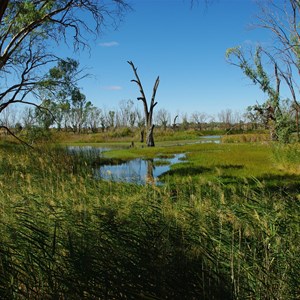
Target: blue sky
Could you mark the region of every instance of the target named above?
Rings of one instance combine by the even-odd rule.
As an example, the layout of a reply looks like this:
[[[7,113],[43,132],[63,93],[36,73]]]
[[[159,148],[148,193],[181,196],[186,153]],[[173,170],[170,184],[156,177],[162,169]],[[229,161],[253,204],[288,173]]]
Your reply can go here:
[[[123,22],[116,31],[105,27],[103,34],[95,41],[91,41],[91,51],[81,53],[78,58],[82,67],[87,67],[93,77],[82,81],[80,85],[89,100],[95,105],[101,108],[110,109],[117,108],[120,101],[130,99],[135,101],[142,109],[142,104],[135,99],[139,96],[139,91],[136,85],[129,81],[134,78],[132,70],[127,61],[132,60],[137,67],[146,95],[150,99],[155,78],[160,75],[160,84],[158,88],[156,98],[158,102],[157,109],[163,108],[168,110],[172,116],[185,113],[189,115],[196,111],[216,115],[222,110],[228,109],[243,112],[247,106],[253,105],[257,102],[262,103],[265,98],[261,91],[246,78],[239,69],[228,64],[225,59],[226,49],[237,45],[252,44],[271,41],[268,33],[257,29],[251,30],[249,24],[255,20],[254,16],[257,11],[257,7],[254,0],[215,0],[207,8],[203,1],[191,8],[189,0],[131,0],[133,11],[127,13]]]

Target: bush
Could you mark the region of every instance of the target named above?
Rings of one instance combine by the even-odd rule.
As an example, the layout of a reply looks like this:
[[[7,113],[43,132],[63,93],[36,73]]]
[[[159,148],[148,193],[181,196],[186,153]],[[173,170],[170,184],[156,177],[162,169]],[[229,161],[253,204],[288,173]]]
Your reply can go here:
[[[52,141],[52,135],[51,131],[46,129],[34,126],[27,128],[25,135],[26,142],[31,145],[36,144],[43,143],[47,143]]]

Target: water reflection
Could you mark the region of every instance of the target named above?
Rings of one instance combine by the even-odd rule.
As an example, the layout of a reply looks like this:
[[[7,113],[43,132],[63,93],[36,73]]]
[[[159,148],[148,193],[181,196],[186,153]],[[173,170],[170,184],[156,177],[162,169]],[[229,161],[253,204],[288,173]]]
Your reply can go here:
[[[92,146],[67,146],[68,151],[71,153],[80,153],[78,152],[86,153],[90,152],[95,153],[102,153],[111,150],[111,148],[102,147]]]
[[[179,162],[185,158],[185,154],[177,154],[170,158],[140,159],[136,159],[113,165],[105,165],[95,168],[95,177],[106,180],[110,180],[118,182],[125,182],[141,184],[149,183],[150,184],[160,184],[158,177],[164,173],[170,170],[170,166]],[[68,149],[71,153],[79,153],[92,159],[98,158],[102,156],[103,152],[111,150],[110,148],[87,146],[69,146]],[[220,143],[221,136],[211,135],[213,136],[204,136],[194,143]]]
[[[218,145],[221,141],[221,136],[219,135],[206,135],[208,136],[204,136],[200,137],[200,140],[196,143],[218,143]]]
[[[170,165],[177,163],[186,156],[183,154],[178,154],[171,158],[164,158],[163,160],[164,164],[159,164],[163,161],[159,158],[151,159],[137,159],[131,160],[121,164],[115,165],[106,165],[102,166],[97,170],[97,174],[96,176],[106,180],[110,180],[120,182],[125,182],[141,184],[149,183],[150,184],[159,184],[158,177],[162,174],[170,170]]]

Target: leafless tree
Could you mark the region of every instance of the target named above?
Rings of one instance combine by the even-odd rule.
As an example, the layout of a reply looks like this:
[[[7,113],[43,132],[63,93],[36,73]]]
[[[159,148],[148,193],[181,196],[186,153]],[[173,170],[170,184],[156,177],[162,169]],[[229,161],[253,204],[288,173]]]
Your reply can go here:
[[[193,113],[192,114],[191,118],[194,123],[197,124],[198,129],[201,130],[203,129],[203,126],[206,121],[207,121],[208,117],[208,115],[206,113],[202,112],[197,112],[197,111]]]
[[[221,123],[223,123],[224,126],[226,130],[229,130],[231,127],[233,123],[233,113],[231,109],[225,109],[227,110],[223,110],[218,113],[218,118]]]
[[[153,134],[154,127],[153,120],[153,113],[154,107],[158,104],[155,101],[156,94],[158,86],[160,81],[158,76],[155,82],[153,89],[151,100],[149,107],[148,108],[148,103],[145,95],[143,87],[137,72],[137,68],[134,65],[132,61],[128,61],[128,63],[132,68],[136,79],[130,80],[138,85],[140,92],[141,96],[137,98],[138,100],[142,101],[144,107],[144,111],[146,126],[147,135],[146,138],[146,143],[148,147],[152,147],[155,146]]]
[[[120,121],[119,119],[120,125],[121,126],[125,127],[127,126],[131,126],[132,124],[130,121],[131,118],[131,121],[134,119],[133,111],[133,104],[134,104],[132,100],[122,100],[121,102],[120,100],[119,106],[120,110],[119,115]]]
[[[10,107],[6,107],[8,108],[4,110],[0,116],[0,125],[4,128],[13,128],[16,122],[16,113],[12,111]]]
[[[155,116],[156,123],[160,126],[165,130],[170,122],[170,114],[166,109],[162,108],[163,109],[158,110]]]
[[[172,128],[175,129],[176,129],[177,125],[177,123],[176,122],[179,116],[177,115],[176,115],[173,120]]]

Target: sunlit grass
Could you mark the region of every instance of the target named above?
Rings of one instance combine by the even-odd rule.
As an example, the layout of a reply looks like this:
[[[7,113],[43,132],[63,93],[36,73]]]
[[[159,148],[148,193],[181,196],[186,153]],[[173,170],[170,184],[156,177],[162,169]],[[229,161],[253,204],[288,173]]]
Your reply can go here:
[[[179,175],[184,177],[184,172],[180,173],[180,169],[184,169],[189,168],[189,170],[202,168],[201,176],[206,175],[210,177],[213,176],[226,176],[249,177],[258,177],[267,174],[280,174],[281,170],[272,159],[272,146],[265,144],[220,144],[211,143],[207,144],[191,144],[167,146],[158,146],[154,148],[141,148],[114,150],[106,153],[105,156],[113,158],[118,158],[131,159],[139,157],[148,158],[153,158],[160,155],[183,153],[186,153],[189,163],[184,162],[172,167],[173,170],[179,170]],[[196,170],[193,175],[196,175]]]
[[[274,145],[272,149],[273,156],[274,162],[280,166],[280,168],[284,170],[288,169],[297,174],[299,174],[300,172],[300,146],[299,142],[294,144],[286,145]]]

